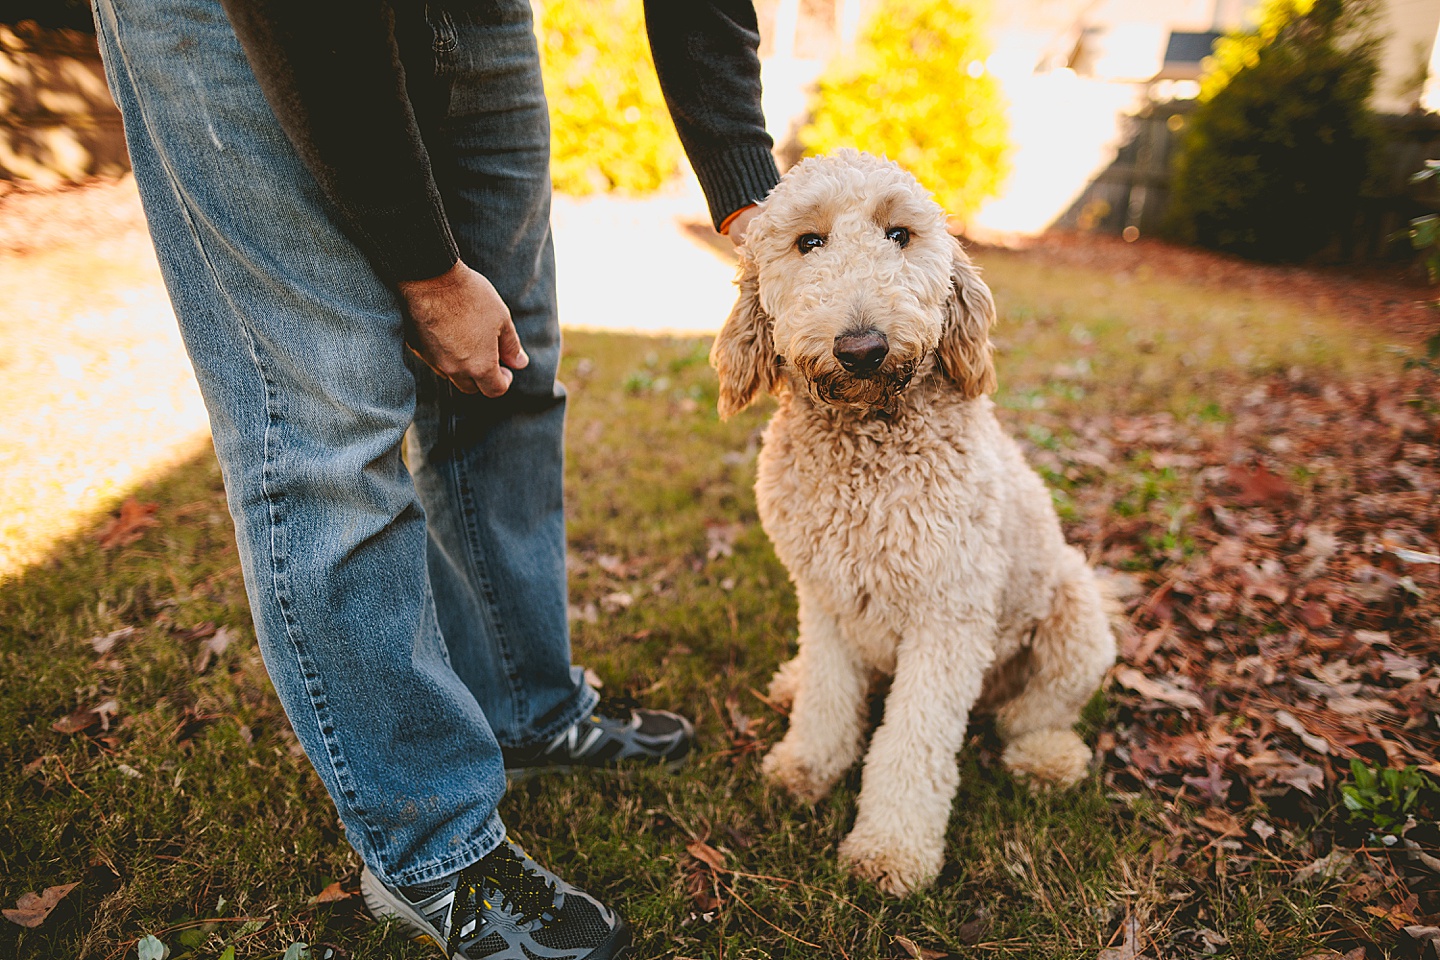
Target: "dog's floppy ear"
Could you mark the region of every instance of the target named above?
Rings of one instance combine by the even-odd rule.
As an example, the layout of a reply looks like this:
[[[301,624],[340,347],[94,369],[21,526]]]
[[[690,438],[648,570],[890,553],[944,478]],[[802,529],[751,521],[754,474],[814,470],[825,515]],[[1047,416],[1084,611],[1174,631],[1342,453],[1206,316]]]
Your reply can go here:
[[[776,357],[771,329],[771,321],[760,306],[758,294],[758,269],[752,257],[742,249],[738,298],[712,347],[710,361],[717,371],[719,382],[718,412],[724,420],[746,408],[761,390],[770,391],[776,384]]]
[[[977,268],[955,240],[951,274],[952,289],[946,308],[946,318],[937,350],[938,359],[946,375],[956,384],[967,400],[994,391],[997,384],[989,335],[996,313],[991,292],[981,279]]]

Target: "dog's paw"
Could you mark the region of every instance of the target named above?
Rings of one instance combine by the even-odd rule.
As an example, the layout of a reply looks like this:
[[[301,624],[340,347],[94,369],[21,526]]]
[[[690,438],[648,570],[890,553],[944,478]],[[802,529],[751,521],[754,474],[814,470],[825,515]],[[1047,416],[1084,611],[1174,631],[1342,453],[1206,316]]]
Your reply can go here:
[[[780,665],[771,680],[767,692],[767,700],[776,707],[787,709],[793,706],[800,684],[800,671],[799,658],[797,657]]]
[[[1079,736],[1070,730],[1045,730],[1030,733],[1020,737],[1006,746],[1001,758],[1004,765],[1013,775],[1042,785],[1068,787],[1080,781],[1087,775],[1092,752]]]
[[[943,862],[943,849],[927,850],[897,844],[893,840],[862,835],[857,831],[850,834],[840,845],[839,858],[853,874],[873,882],[889,895],[903,897],[930,886],[939,872]]]
[[[763,760],[761,766],[762,774],[770,781],[784,788],[797,799],[809,805],[821,800],[829,791],[835,778],[823,776],[800,758],[792,743],[784,740],[770,750]]]

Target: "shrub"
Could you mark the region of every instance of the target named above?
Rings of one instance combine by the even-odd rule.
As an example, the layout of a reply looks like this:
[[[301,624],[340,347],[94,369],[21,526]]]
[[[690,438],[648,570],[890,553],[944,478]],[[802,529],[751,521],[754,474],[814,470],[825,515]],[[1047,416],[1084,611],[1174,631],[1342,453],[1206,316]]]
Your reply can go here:
[[[842,146],[852,146],[895,159],[935,192],[937,200],[954,216],[969,217],[986,199],[997,195],[1007,171],[1008,126],[998,82],[983,67],[988,53],[982,11],[975,3],[957,3],[952,0],[882,0],[859,37],[854,56],[833,63],[820,79],[811,121],[799,136],[807,154],[827,152]]]
[[[681,151],[658,84],[646,37],[641,0],[545,0],[537,24],[552,130],[552,180],[557,191],[577,195],[613,190],[637,192],[652,190],[677,172]]]
[[[1177,239],[1265,260],[1297,260],[1319,252],[1352,220],[1378,139],[1373,118],[1366,107],[1377,74],[1377,42],[1369,33],[1373,0],[1266,0],[1258,30],[1221,39],[1176,161],[1169,229]]]

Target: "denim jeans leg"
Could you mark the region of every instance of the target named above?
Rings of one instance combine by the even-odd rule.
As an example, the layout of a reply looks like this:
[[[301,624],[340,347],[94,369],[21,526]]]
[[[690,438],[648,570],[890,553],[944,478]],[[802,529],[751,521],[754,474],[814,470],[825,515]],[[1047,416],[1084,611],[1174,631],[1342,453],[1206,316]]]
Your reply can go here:
[[[597,698],[570,659],[562,489],[565,392],[557,380],[560,345],[550,224],[549,125],[527,0],[484,3],[466,16],[430,13],[430,25],[439,102],[420,114],[432,118],[425,132],[435,172],[464,261],[490,279],[509,308],[530,361],[503,397],[466,396],[418,365],[416,428],[410,464],[429,518],[431,570],[442,627],[455,669],[475,693],[502,745],[519,746],[550,738],[591,710]]]
[[[428,572],[426,520],[399,450],[414,411],[415,381],[405,363],[399,303],[338,226],[330,208],[273,117],[217,0],[95,0],[95,15],[108,78],[122,112],[136,176],[170,295],[208,407],[262,655],[292,726],[339,811],[351,843],[381,880],[402,885],[434,879],[479,859],[504,837],[495,808],[505,788],[500,750],[478,701],[452,668],[437,618]]]

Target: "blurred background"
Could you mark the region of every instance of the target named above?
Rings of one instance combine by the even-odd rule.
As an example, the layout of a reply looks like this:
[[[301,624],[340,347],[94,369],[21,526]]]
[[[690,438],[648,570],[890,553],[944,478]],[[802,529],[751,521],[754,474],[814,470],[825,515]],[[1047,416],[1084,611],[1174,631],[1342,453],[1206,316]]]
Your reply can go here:
[[[1413,182],[1430,157],[1440,157],[1440,70],[1436,70],[1440,0],[1030,0],[993,5],[959,0],[758,0],[766,112],[782,170],[805,154],[851,145],[885,154],[910,167],[950,211],[956,232],[1004,246],[1054,229],[1137,240],[1162,237],[1261,259],[1411,265],[1424,258],[1440,200],[1432,182]],[[7,306],[0,328],[7,346],[0,389],[0,463],[7,506],[0,514],[0,572],[86,511],[152,467],[203,441],[205,421],[169,316],[127,166],[120,121],[106,90],[85,3],[74,0],[5,0],[0,10],[0,288]],[[640,0],[546,0],[535,7],[554,127],[555,224],[563,321],[572,328],[707,332],[719,326],[732,295],[728,244],[714,236],[650,68]],[[636,253],[651,267],[643,284],[633,283]],[[74,437],[36,451],[35,436]]]

